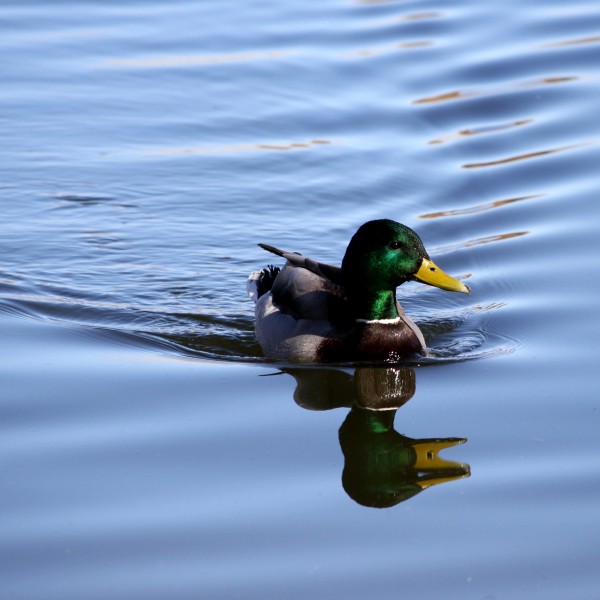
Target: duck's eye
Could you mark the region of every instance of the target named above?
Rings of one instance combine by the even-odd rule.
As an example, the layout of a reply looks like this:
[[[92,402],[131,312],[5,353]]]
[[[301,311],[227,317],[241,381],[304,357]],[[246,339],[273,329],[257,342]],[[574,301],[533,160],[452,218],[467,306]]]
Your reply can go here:
[[[389,248],[394,250],[398,250],[403,248],[403,246],[402,242],[398,241],[391,241],[388,245]]]

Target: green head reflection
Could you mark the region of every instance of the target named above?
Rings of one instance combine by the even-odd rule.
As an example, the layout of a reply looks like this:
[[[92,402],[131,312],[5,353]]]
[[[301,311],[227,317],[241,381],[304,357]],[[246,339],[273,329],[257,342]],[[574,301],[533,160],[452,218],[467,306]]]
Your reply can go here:
[[[402,435],[393,429],[395,410],[375,411],[354,406],[339,430],[340,443],[345,460],[342,480],[345,491],[358,503],[366,506],[383,508],[393,506],[416,495],[428,487],[468,476],[470,472],[468,465],[445,460],[438,455],[441,450],[464,443],[464,438],[449,438],[415,439]]]

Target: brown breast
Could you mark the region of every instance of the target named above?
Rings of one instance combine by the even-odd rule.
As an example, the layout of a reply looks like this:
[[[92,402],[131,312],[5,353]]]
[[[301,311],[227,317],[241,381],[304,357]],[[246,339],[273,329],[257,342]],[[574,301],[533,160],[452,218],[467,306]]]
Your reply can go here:
[[[318,351],[318,360],[330,362],[334,361],[389,360],[403,359],[422,352],[423,346],[414,331],[401,320],[393,323],[363,322],[357,322],[355,327],[348,333],[339,337],[325,340],[320,345]]]

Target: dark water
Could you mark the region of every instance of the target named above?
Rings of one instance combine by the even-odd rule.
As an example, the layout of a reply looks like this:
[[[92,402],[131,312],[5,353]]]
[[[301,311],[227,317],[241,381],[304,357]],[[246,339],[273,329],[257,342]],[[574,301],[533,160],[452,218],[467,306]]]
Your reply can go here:
[[[0,396],[0,599],[303,598],[597,599],[600,481],[597,325],[600,165],[600,13],[596,2],[456,2],[356,0],[255,2],[47,2],[5,1],[0,12],[0,132],[0,354],[2,377]],[[246,274],[271,260],[255,243],[265,241],[329,262],[339,262],[349,238],[362,221],[391,217],[417,229],[439,266],[471,285],[469,298],[409,283],[398,290],[405,308],[425,332],[432,356],[416,365],[365,369],[296,368],[266,361],[254,339],[252,305],[245,295]]]

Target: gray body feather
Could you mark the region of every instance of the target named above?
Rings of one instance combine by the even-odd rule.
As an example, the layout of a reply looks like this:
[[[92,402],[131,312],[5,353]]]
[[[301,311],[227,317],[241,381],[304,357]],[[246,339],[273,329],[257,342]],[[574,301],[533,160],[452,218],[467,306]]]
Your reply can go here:
[[[352,318],[344,287],[341,268],[314,261],[299,254],[284,251],[265,244],[258,244],[263,248],[286,259],[286,266],[277,274],[271,290],[258,298],[250,289],[252,281],[256,279],[258,274],[254,273],[249,278],[249,293],[256,301],[256,336],[266,355],[274,358],[299,361],[340,360],[351,360],[355,356],[361,357],[361,346],[369,345],[369,353],[378,354],[377,349],[381,350],[381,358],[401,356],[393,349],[408,346],[411,352],[421,352],[426,345],[420,329],[405,314],[398,303],[399,318],[391,321],[360,322]]]

